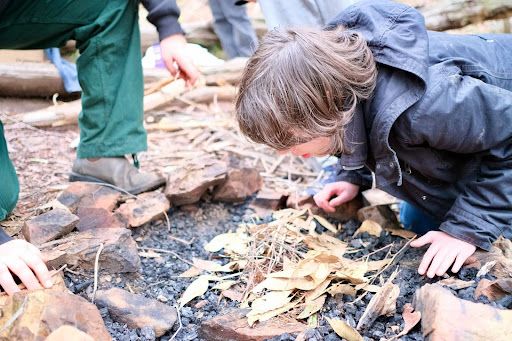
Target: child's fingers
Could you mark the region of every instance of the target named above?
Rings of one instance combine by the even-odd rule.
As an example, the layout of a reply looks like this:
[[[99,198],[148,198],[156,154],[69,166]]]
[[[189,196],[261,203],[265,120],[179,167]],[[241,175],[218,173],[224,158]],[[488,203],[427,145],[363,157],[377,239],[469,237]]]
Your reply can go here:
[[[39,281],[44,287],[49,288],[52,286],[53,282],[47,267],[39,255],[30,254],[26,254],[21,256],[22,260],[31,268],[36,275]]]
[[[446,273],[449,268],[454,262],[457,256],[457,250],[451,250],[444,256],[444,260],[441,263],[439,267],[437,269],[435,273],[437,276],[441,276]]]
[[[428,249],[423,257],[423,258],[418,269],[418,273],[422,275],[424,275],[431,262],[433,258],[439,250],[439,246],[435,244],[432,244]]]
[[[0,263],[0,285],[3,289],[8,295],[12,295],[15,293],[20,291],[13,278],[12,275],[7,267],[4,263]]]
[[[340,205],[348,201],[349,199],[349,195],[346,191],[341,193],[336,197],[334,198],[329,201],[329,205],[332,207],[335,207]]]
[[[442,248],[440,248],[435,255],[432,260],[427,272],[427,277],[431,278],[435,277],[437,271],[440,266],[445,259],[447,255],[448,251]]]
[[[333,190],[326,188],[318,193],[314,196],[314,200],[317,205],[318,206],[324,210],[327,211],[333,210],[333,208],[329,206],[329,202],[328,202],[332,195]]]
[[[19,258],[14,257],[9,259],[5,262],[8,268],[14,273],[18,276],[21,281],[29,290],[38,289],[42,288],[34,274],[31,270],[26,263]]]
[[[411,242],[410,246],[413,247],[421,247],[427,244],[432,243],[432,236],[431,232],[429,232],[419,238]]]

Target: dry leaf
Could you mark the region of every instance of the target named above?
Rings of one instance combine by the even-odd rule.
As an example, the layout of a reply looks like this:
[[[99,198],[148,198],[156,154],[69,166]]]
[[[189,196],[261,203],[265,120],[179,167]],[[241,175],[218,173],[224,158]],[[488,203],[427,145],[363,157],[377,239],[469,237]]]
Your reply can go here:
[[[200,269],[203,270],[211,272],[221,272],[225,271],[225,268],[220,264],[216,262],[197,258],[193,258],[193,263],[195,267]],[[228,272],[230,272],[229,269]]]
[[[470,287],[476,282],[474,280],[470,281],[465,281],[454,277],[450,277],[445,279],[444,279],[437,282],[437,284],[450,288],[454,290],[458,290]]]
[[[367,261],[368,269],[367,271],[379,271],[390,263],[391,263],[392,259],[393,258],[388,258],[390,259],[386,259],[374,261]]]
[[[212,289],[225,290],[229,289],[231,287],[238,282],[234,280],[224,280],[226,281],[222,281],[216,284]]]
[[[332,328],[336,333],[339,336],[349,341],[362,341],[364,340],[357,330],[350,326],[344,321],[335,319],[331,319],[326,317],[326,319]]]
[[[295,307],[298,303],[298,301],[293,301],[295,302],[291,302],[280,308],[260,314],[249,316],[250,312],[249,312],[247,316],[249,325],[251,326],[257,321],[265,321],[271,318],[279,315],[286,312],[291,309]]]
[[[305,299],[305,302],[308,303],[313,300],[314,300],[320,296],[325,293],[331,282],[331,279],[327,279],[317,287],[313,290],[309,291],[304,295]]]
[[[299,319],[304,319],[317,312],[320,311],[324,304],[326,299],[326,295],[323,295],[307,303],[304,310],[296,317]]]
[[[252,316],[257,314],[261,314],[282,307],[290,302],[293,297],[291,295],[291,289],[286,291],[272,291],[261,297],[254,300],[251,305],[251,312],[246,316]]]
[[[338,231],[336,227],[324,218],[318,215],[313,215],[314,219],[316,220],[324,227],[328,230],[334,233],[337,233]]]
[[[345,258],[339,263],[338,268],[334,275],[336,278],[343,279],[347,280],[354,284],[358,284],[366,282],[368,280],[364,276],[368,270],[368,264],[365,262],[360,262],[354,261]]]
[[[394,236],[398,236],[405,239],[411,239],[415,237],[416,235],[417,234],[412,231],[403,229],[393,228],[389,228],[385,230],[389,232]]]
[[[194,277],[199,276],[202,272],[204,270],[199,269],[194,266],[191,266],[190,268],[181,274],[180,273],[179,277],[186,278]]]
[[[243,293],[239,291],[231,289],[227,289],[229,290],[223,290],[221,293],[221,295],[230,299],[233,301],[242,302],[243,298]]]
[[[320,265],[313,260],[305,259],[298,263],[294,263],[288,264],[284,271],[275,272],[268,275],[267,274],[267,278],[294,278],[305,277],[310,275],[314,273]]]
[[[327,289],[327,293],[328,293],[332,296],[339,294],[349,295],[354,297],[356,295],[357,291],[352,285],[348,284],[347,284],[338,283],[333,285]]]
[[[224,248],[227,245],[231,243],[238,238],[236,233],[225,233],[216,236],[208,243],[204,246],[204,250],[211,252],[217,252]]]
[[[236,233],[231,233],[233,232],[218,235],[205,245],[205,250],[211,252],[217,252],[223,249],[227,253],[232,253],[240,255],[246,255],[248,251],[249,236],[243,232],[243,229],[238,229]]]
[[[356,236],[361,233],[366,232],[371,235],[378,237],[380,236],[383,230],[382,226],[376,222],[372,220],[365,220],[357,230],[355,231],[354,236]]]
[[[403,312],[402,316],[404,320],[404,330],[389,340],[389,341],[398,339],[399,338],[405,335],[418,324],[418,323],[421,319],[421,312],[418,311],[414,312],[414,309],[410,303],[406,303],[404,306]]]
[[[478,278],[484,276],[496,265],[497,261],[495,259],[494,261],[490,261],[484,264],[478,272],[476,276]]]
[[[317,269],[313,274],[312,272],[311,276],[315,284],[319,285],[325,281],[330,274],[331,272],[331,268],[329,264],[323,263],[319,263]]]
[[[380,286],[371,284],[363,283],[364,284],[359,284],[355,286],[356,291],[363,290],[370,292],[375,293],[380,291],[382,287]]]
[[[251,290],[255,293],[261,292],[264,289],[279,291],[295,289],[306,290],[313,290],[318,286],[311,277],[308,276],[303,278],[267,278],[256,286]]]
[[[139,251],[138,253],[140,257],[147,258],[160,258],[161,256],[161,255],[151,250],[147,250],[149,251]]]
[[[328,252],[340,258],[344,256],[343,255],[347,248],[347,244],[336,238],[325,234],[321,234],[316,236],[306,236],[303,241],[309,249],[318,251],[323,252]]]
[[[195,298],[203,295],[208,289],[210,276],[203,275],[199,277],[190,284],[182,295],[179,300],[179,307],[181,308],[189,302]]]

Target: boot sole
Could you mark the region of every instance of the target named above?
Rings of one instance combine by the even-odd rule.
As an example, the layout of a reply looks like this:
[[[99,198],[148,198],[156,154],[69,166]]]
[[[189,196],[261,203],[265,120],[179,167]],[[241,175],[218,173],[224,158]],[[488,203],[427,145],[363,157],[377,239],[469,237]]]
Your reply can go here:
[[[166,181],[162,178],[147,185],[132,189],[122,189],[129,193],[135,195],[157,189],[165,185]],[[111,184],[100,179],[94,177],[71,172],[69,178],[69,182],[91,182],[95,183],[111,185]]]

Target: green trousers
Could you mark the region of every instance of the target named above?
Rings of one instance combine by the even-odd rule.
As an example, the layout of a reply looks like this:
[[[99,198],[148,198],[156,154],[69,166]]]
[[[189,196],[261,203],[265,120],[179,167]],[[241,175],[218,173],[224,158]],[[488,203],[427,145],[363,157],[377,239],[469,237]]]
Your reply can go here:
[[[138,25],[138,0],[53,0],[49,1],[31,0],[14,0],[0,15],[0,49],[37,49],[62,46],[69,40],[76,40],[80,55],[77,61],[78,76],[82,91],[82,111],[79,116],[80,142],[77,153],[79,158],[108,157],[136,153],[147,149],[146,133],[143,126],[143,83],[140,46],[140,35]],[[12,210],[11,206],[3,202],[17,193],[17,185],[4,186],[6,181],[15,181],[15,177],[4,178],[3,174],[14,174],[5,147],[0,152],[0,212]],[[0,148],[4,140],[2,129]]]

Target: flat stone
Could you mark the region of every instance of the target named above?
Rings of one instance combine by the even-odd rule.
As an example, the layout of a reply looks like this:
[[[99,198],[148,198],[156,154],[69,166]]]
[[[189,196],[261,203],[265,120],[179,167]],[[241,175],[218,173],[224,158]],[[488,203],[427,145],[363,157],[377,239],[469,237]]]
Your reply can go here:
[[[238,169],[230,169],[228,172],[226,181],[217,187],[213,195],[214,200],[233,203],[234,202],[241,202],[243,201],[256,192],[260,190],[263,184],[263,179],[257,169],[246,167]]]
[[[67,341],[71,340],[76,341],[94,341],[93,337],[82,331],[72,326],[68,325],[63,325],[51,333],[44,341]]]
[[[0,331],[0,338],[7,340],[43,340],[64,325],[69,325],[78,329],[87,334],[95,341],[111,340],[111,337],[96,306],[85,299],[67,292],[49,289],[18,292],[12,296],[4,296],[0,298],[0,308],[2,312],[0,319],[0,326],[6,326],[9,322],[11,326]],[[69,337],[66,340],[77,340]],[[65,340],[54,338],[53,340]],[[15,319],[14,316],[20,314]],[[61,335],[61,331],[56,334]]]
[[[399,229],[400,225],[397,219],[395,214],[388,205],[378,205],[376,206],[372,206],[364,207],[358,210],[357,215],[358,220],[362,221],[369,220],[373,220],[385,229]]]
[[[263,187],[257,194],[255,198],[250,205],[250,206],[258,215],[263,216],[267,215],[275,211],[286,207],[287,200],[289,195],[282,192],[274,190],[267,187]]]
[[[69,210],[57,208],[42,214],[31,219],[26,222],[23,227],[22,232],[26,240],[36,245],[40,245],[44,243],[61,237],[69,233],[75,229],[79,220],[79,217],[71,213]]]
[[[58,196],[57,200],[68,207],[73,213],[77,210],[79,206],[84,207],[89,207],[102,208],[111,211],[116,207],[121,194],[120,192],[106,186],[81,182],[74,182],[69,185],[67,189]]]
[[[485,304],[479,303],[475,303],[457,298],[447,289],[435,284],[427,284],[416,291],[414,299],[415,310],[421,312],[422,333],[426,341],[449,340],[462,340],[466,341],[479,340],[510,340],[510,336],[512,332],[512,310],[501,310]]]
[[[335,219],[341,222],[345,222],[352,219],[356,219],[358,211],[362,206],[362,202],[359,196],[350,201],[336,207],[336,211],[331,213],[324,212],[322,209],[317,206],[312,195],[305,195],[301,196],[298,194],[291,194],[287,201],[287,207],[297,209],[311,209],[312,213],[315,214],[327,215],[327,216]]]
[[[131,328],[142,328],[145,326],[149,326],[154,330],[157,337],[161,336],[171,329],[176,321],[177,315],[175,308],[153,299],[149,299],[143,296],[131,293],[125,290],[118,288],[112,288],[108,290],[101,290],[96,293],[96,303],[107,308],[112,318],[116,321],[127,325]]]
[[[76,228],[80,231],[83,231],[102,228],[126,228],[127,224],[121,220],[119,216],[114,214],[106,209],[102,208],[92,207],[78,207],[77,214],[80,220]]]
[[[308,328],[308,326],[299,322],[284,318],[278,317],[262,322],[257,323],[254,327],[250,327],[245,316],[249,310],[236,309],[223,315],[215,317],[209,320],[202,322],[200,328],[200,337],[209,341],[224,341],[228,340],[247,341],[261,341],[287,333],[293,334],[302,332]]]
[[[170,205],[169,201],[163,193],[156,191],[154,192],[142,193],[134,200],[128,201],[120,206],[115,212],[116,216],[129,227],[137,227],[158,219],[164,216],[164,213],[170,209]]]
[[[213,159],[202,159],[201,161],[195,162],[175,170],[171,172],[168,178],[165,193],[172,205],[178,206],[195,203],[199,201],[209,188],[222,184],[225,180],[227,175],[227,166],[226,162]]]
[[[107,228],[81,232],[71,235],[67,238],[63,239],[57,245],[50,245],[43,250],[44,257],[48,259],[47,264],[51,267],[58,268],[65,264],[72,266],[78,265],[85,269],[94,269],[94,263],[96,254],[101,244],[105,244],[99,258],[99,266],[101,271],[105,273],[114,274],[122,272],[137,272],[140,268],[140,258],[138,254],[137,245],[131,236],[131,231],[127,229]]]

